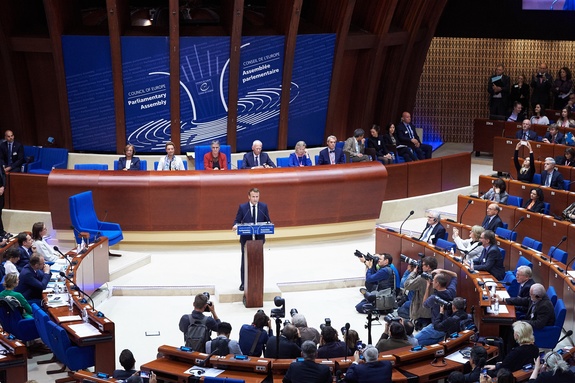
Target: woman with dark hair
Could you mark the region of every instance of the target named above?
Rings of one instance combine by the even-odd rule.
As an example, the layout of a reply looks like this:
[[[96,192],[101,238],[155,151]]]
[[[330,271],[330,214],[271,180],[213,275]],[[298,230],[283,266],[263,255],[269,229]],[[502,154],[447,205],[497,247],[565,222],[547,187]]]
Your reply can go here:
[[[243,354],[246,355],[260,357],[265,350],[266,343],[268,342],[269,336],[274,335],[270,327],[271,323],[270,319],[262,310],[258,310],[254,316],[252,324],[243,324],[239,333],[239,344]],[[268,325],[268,332],[263,328]]]
[[[554,109],[558,110],[564,108],[567,104],[569,95],[572,91],[573,86],[572,75],[570,69],[566,67],[562,67],[558,72],[557,77],[553,84],[552,91],[555,97],[554,105]]]
[[[559,160],[555,163],[558,165],[569,166],[575,167],[575,148],[571,147],[570,147],[565,150],[564,156],[560,156],[560,157],[556,159]]]
[[[413,153],[411,149],[405,145],[400,144],[396,132],[395,124],[391,123],[387,125],[386,130],[387,133],[383,136],[384,143],[387,145],[391,145],[395,146],[395,151],[396,149],[397,154],[403,157],[405,162],[417,161],[418,160],[417,156]]]
[[[543,116],[543,111],[541,105],[542,104],[536,104],[534,109],[534,113],[530,120],[532,125],[533,124],[544,125],[549,125],[549,120],[544,114]]]
[[[481,371],[487,360],[487,352],[483,346],[473,346],[471,349],[469,362],[471,366],[471,372],[464,375],[464,382],[469,383],[473,383],[478,382],[481,374]]]
[[[47,233],[47,229],[44,222],[37,222],[33,224],[31,237],[34,242],[32,246],[36,248],[36,252],[43,256],[46,262],[54,262],[61,257],[53,249],[44,239]]]
[[[561,109],[561,116],[556,122],[557,126],[562,127],[575,127],[575,122],[574,120],[569,118],[569,114],[568,109],[565,108]]]
[[[514,105],[515,102],[519,102],[522,106],[524,110],[528,110],[529,105],[530,93],[530,89],[529,85],[525,81],[525,75],[519,75],[516,83],[512,85],[509,99],[509,103],[510,107]]]
[[[508,194],[506,191],[506,186],[505,182],[500,178],[498,178],[493,181],[493,187],[488,191],[480,198],[502,204],[507,204]]]
[[[134,157],[136,151],[134,146],[130,144],[127,144],[124,149],[124,157],[120,157],[118,160],[118,168],[123,171],[134,170],[140,170],[140,160],[138,157]]]
[[[526,201],[525,205],[523,207],[528,210],[534,212],[539,213],[543,213],[544,209],[544,197],[542,189],[538,188],[533,188],[530,192],[530,199]]]
[[[528,183],[532,183],[535,172],[535,164],[533,150],[529,141],[519,141],[516,146],[514,154],[514,163],[517,173],[517,180],[523,182]],[[520,164],[518,158],[519,154],[519,148],[524,144],[529,150],[529,157],[525,158],[522,165]]]
[[[374,149],[376,155],[376,159],[384,164],[388,164],[393,163],[394,159],[393,155],[387,150],[385,142],[382,135],[380,133],[380,127],[374,124],[370,130],[370,134],[367,140],[366,147]]]

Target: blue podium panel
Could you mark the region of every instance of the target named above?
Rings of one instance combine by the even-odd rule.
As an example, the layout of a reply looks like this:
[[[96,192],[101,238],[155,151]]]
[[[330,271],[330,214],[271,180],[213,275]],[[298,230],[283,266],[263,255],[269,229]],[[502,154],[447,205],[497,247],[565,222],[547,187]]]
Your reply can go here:
[[[273,223],[259,223],[255,224],[249,223],[251,224],[241,224],[237,225],[237,235],[259,235],[274,234],[275,227]]]

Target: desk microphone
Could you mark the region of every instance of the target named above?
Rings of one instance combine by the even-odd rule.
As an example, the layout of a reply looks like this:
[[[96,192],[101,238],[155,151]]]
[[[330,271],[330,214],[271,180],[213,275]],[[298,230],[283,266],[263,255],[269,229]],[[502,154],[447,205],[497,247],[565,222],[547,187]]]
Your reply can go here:
[[[468,208],[473,202],[472,200],[468,200],[467,203],[467,204],[460,216],[459,222],[460,224],[462,223],[462,219],[464,214]]]
[[[200,361],[199,360],[197,365],[200,367],[206,367],[209,362],[210,358],[218,352],[219,352],[219,348],[216,348],[216,349],[209,353],[206,359]]]
[[[570,330],[566,332],[566,334],[556,343],[558,344],[566,338],[572,336],[573,334],[573,330]]]
[[[65,255],[59,250],[58,246],[54,246],[53,249],[57,252],[69,263],[71,272],[68,275],[71,277],[73,277],[74,273],[72,272],[73,268],[74,267],[72,266],[77,264],[77,261],[75,261],[71,262],[66,255]]]
[[[573,258],[567,263],[564,273],[566,275],[568,274],[567,270],[569,269],[569,265],[573,263],[575,261],[575,257]]]
[[[550,261],[549,259],[550,264],[552,264],[553,258],[553,254],[558,247],[565,241],[567,240],[567,236],[563,236],[559,243],[557,245],[549,255]]]
[[[94,302],[90,295],[86,293],[70,278],[62,271],[61,270],[59,274],[70,282],[72,283],[76,290],[83,294],[83,296],[88,297],[90,300],[92,304],[92,310],[95,311]]]
[[[265,219],[266,217],[267,219],[267,221],[265,222],[270,223],[271,221],[271,220],[269,216],[262,210],[261,212]],[[259,208],[258,211],[259,212],[260,212]],[[256,220],[257,222],[257,217]]]
[[[400,226],[399,232],[400,236],[402,232],[402,228],[404,224],[414,213],[414,212],[412,209],[409,214],[404,220]]]
[[[508,239],[511,240],[512,236],[512,235],[515,231],[515,230],[520,224],[522,222],[525,220],[525,217],[521,217],[515,225],[511,231]]]
[[[350,327],[350,323],[346,323],[345,326],[345,330],[344,341],[347,346],[349,331]],[[346,351],[344,360],[347,361],[347,357],[348,351],[347,353]]]

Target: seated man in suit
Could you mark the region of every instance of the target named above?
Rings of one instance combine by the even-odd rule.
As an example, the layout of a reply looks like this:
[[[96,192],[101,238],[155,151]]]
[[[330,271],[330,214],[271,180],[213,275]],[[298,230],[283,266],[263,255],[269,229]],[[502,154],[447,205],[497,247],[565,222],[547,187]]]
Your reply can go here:
[[[532,269],[528,266],[524,265],[517,268],[516,273],[516,278],[517,282],[520,286],[518,297],[503,298],[499,296],[495,295],[495,298],[504,303],[515,306],[517,319],[521,319],[524,318],[529,307],[530,303],[530,289],[534,282],[532,278]]]
[[[315,361],[317,354],[317,349],[315,344],[311,341],[305,341],[302,345],[301,356],[305,359],[302,361],[298,361],[291,363],[282,381],[284,383],[297,383],[301,382],[312,383],[329,383],[333,381],[332,376],[328,366],[317,363]]]
[[[343,152],[350,157],[350,162],[360,162],[371,161],[371,156],[364,154],[365,150],[365,139],[364,137],[365,133],[363,129],[357,129],[354,131],[354,135],[346,140],[343,148]]]
[[[242,169],[267,168],[275,168],[276,166],[267,153],[262,152],[263,143],[259,140],[254,140],[252,146],[252,152],[247,152],[243,158]]]
[[[432,154],[432,146],[427,144],[423,144],[421,140],[416,131],[416,127],[411,124],[411,115],[407,112],[403,112],[401,119],[401,122],[397,124],[396,130],[399,141],[399,143],[407,146],[411,148],[420,160],[427,159],[431,158]]]
[[[427,215],[427,222],[426,226],[419,239],[425,242],[436,244],[438,238],[445,238],[446,231],[443,225],[439,222],[440,218],[440,213],[431,211]]]
[[[43,256],[35,254],[30,259],[29,264],[24,267],[20,273],[19,278],[19,284],[14,290],[20,293],[31,303],[37,303],[40,307],[42,299],[42,292],[47,286],[51,277],[50,266],[45,263]]]
[[[564,186],[563,183],[564,179],[562,174],[556,169],[556,164],[555,160],[551,157],[546,157],[544,164],[544,169],[541,174],[541,185],[557,189],[563,190]]]
[[[548,129],[548,131],[545,135],[542,141],[546,143],[555,144],[564,144],[564,135],[558,129],[558,128],[557,124],[551,124]]]
[[[345,163],[345,159],[343,151],[341,148],[336,148],[337,139],[335,135],[330,135],[327,139],[327,147],[319,152],[319,156],[317,165],[341,164]]]
[[[30,235],[25,232],[22,232],[17,235],[17,239],[19,247],[20,254],[20,258],[16,266],[20,273],[24,267],[28,264],[33,253],[32,247],[34,242]]]
[[[470,262],[465,262],[478,271],[487,271],[498,280],[503,280],[505,276],[505,268],[503,262],[503,258],[496,242],[495,232],[486,229],[480,236],[480,241],[484,248],[483,252],[479,258]]]
[[[498,227],[502,227],[504,226],[502,221],[498,214],[502,210],[497,203],[493,203],[488,205],[487,209],[487,213],[485,218],[481,226],[486,230],[490,230],[494,232]]]
[[[536,283],[531,286],[530,291],[530,297],[531,301],[524,321],[530,324],[534,330],[539,330],[546,326],[552,326],[555,322],[555,314],[553,305],[546,293],[546,289],[542,284]]]
[[[5,135],[5,141],[0,144],[0,152],[4,166],[5,173],[14,172],[21,172],[21,168],[24,163],[25,159],[24,152],[24,146],[19,142],[14,140],[14,133],[10,130],[6,130]]]
[[[367,346],[363,352],[365,363],[359,363],[360,358],[359,351],[356,351],[354,355],[354,361],[350,366],[346,372],[345,377],[345,382],[378,383],[392,383],[392,366],[390,361],[378,361],[378,350],[372,346]]]
[[[519,139],[527,141],[527,140],[536,141],[537,137],[537,135],[535,131],[531,130],[531,121],[528,119],[524,119],[522,123],[522,130],[517,132],[516,134],[516,138]]]

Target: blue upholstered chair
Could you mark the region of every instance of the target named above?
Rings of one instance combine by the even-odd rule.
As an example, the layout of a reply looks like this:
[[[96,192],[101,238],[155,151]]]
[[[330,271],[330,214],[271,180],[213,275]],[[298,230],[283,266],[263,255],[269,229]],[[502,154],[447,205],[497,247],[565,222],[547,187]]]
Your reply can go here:
[[[445,250],[448,251],[451,249],[456,250],[456,244],[453,242],[448,241],[442,238],[438,238],[436,242],[435,246]]]
[[[550,209],[550,204],[551,203],[547,202],[542,203],[544,204],[543,214],[548,215],[549,215]]]
[[[237,169],[242,169],[243,163],[243,159],[239,159],[238,161],[237,159]]]
[[[510,297],[517,297],[519,293],[520,287],[519,283],[516,280],[516,278],[514,272],[510,271],[506,271],[505,276],[503,280],[504,283],[506,283],[505,287]]]
[[[39,338],[39,334],[36,328],[35,322],[33,318],[23,318],[22,313],[17,309],[13,309],[11,305],[6,298],[0,298],[0,322],[4,330],[24,342],[30,341]]]
[[[513,206],[522,207],[523,202],[523,198],[517,196],[509,195],[507,201],[507,205]]]
[[[393,271],[395,275],[395,287],[396,289],[400,287],[401,279],[398,269],[396,268],[394,264],[390,264],[390,266]]]
[[[48,348],[52,349],[50,342],[50,338],[48,335],[48,324],[51,320],[48,314],[37,305],[34,302],[31,306],[33,311],[34,320],[37,330],[42,341]],[[40,365],[42,364],[55,363],[58,361],[57,360],[54,354],[51,359],[45,360],[40,360],[36,363]],[[55,370],[47,370],[46,373],[51,374],[64,372],[65,367]]]
[[[66,169],[68,160],[68,150],[60,148],[42,148],[40,151],[39,158],[37,161],[33,162],[28,165],[28,172],[34,174],[49,174],[52,169]]]
[[[276,163],[278,167],[288,167],[289,161],[289,157],[277,157],[276,159]]]
[[[542,249],[542,242],[541,242],[529,237],[524,237],[522,243],[522,245],[535,250],[537,251],[541,251]]]
[[[202,382],[209,383],[245,383],[245,380],[241,379],[226,378],[212,377],[204,377]]]
[[[75,371],[93,366],[95,358],[94,346],[84,346],[80,347],[72,344],[66,330],[52,321],[47,321],[47,327],[50,345],[55,357],[69,369]]]
[[[546,292],[547,295],[550,300],[553,304],[555,306],[557,302],[558,298],[555,288],[553,286],[549,286]]]
[[[205,154],[211,152],[211,145],[197,145],[194,147],[195,159],[195,170],[205,170],[204,165],[203,159]],[[226,155],[227,165],[227,169],[231,169],[231,145],[220,145],[220,151]]]
[[[119,224],[115,223],[99,221],[96,215],[91,190],[69,197],[69,208],[71,221],[78,243],[82,240],[78,237],[80,232],[86,232],[90,234],[90,243],[95,241],[96,236],[106,236],[109,241],[109,245],[112,246],[119,242],[124,238]]]
[[[147,169],[147,160],[141,160],[140,158],[140,170],[146,171]],[[114,160],[114,170],[123,170],[119,168],[119,162],[118,160]]]
[[[38,161],[41,148],[37,146],[32,146],[24,145],[24,152],[25,162],[22,166],[22,172],[27,172],[28,170],[28,164],[33,162]]]
[[[566,264],[567,262],[568,253],[554,246],[551,246],[548,254],[550,255],[552,254],[553,259],[554,259],[561,263]]]
[[[571,180],[564,180],[563,183],[563,188],[564,190],[569,191],[570,183],[571,185]]]
[[[503,248],[499,247],[498,248],[500,251],[502,258],[503,262],[504,260],[506,255],[506,251]]]
[[[514,273],[516,272],[517,268],[519,268],[521,266],[527,266],[531,268],[533,271],[533,265],[531,261],[530,261],[525,257],[521,255],[518,259]]]
[[[511,230],[502,228],[497,228],[495,232],[496,235],[502,238],[507,240],[516,241],[517,237],[517,232],[512,232]]]
[[[539,173],[538,173],[534,174],[534,175],[532,183],[535,184],[541,185],[541,174]]]
[[[75,170],[108,170],[108,165],[106,164],[75,164],[74,167]]]
[[[565,321],[566,313],[566,308],[564,303],[562,299],[558,299],[555,308],[555,321],[554,325],[550,326],[546,326],[542,329],[538,330],[534,330],[535,345],[540,348],[550,349],[554,349],[557,345],[558,340],[561,335],[563,326]]]

